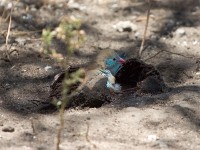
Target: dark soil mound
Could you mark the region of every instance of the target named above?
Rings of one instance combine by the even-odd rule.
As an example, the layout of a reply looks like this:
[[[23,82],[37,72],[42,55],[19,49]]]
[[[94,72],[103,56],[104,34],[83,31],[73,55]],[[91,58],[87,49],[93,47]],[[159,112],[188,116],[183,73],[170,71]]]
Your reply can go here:
[[[130,58],[132,59],[128,59],[122,68],[116,75],[116,82],[122,85],[123,90],[129,89],[131,88],[135,88],[135,90],[139,90],[139,88],[142,92],[155,94],[158,93],[163,92],[163,88],[165,88],[166,87],[162,78],[161,77],[159,72],[155,68],[153,65],[147,64],[140,60],[135,58]]]

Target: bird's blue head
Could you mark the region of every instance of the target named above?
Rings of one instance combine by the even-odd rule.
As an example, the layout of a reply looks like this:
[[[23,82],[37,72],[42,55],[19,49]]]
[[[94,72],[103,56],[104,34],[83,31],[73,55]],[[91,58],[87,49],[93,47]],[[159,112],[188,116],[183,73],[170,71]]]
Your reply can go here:
[[[115,55],[106,59],[105,63],[106,69],[110,71],[112,74],[113,75],[115,76],[120,69],[122,68],[123,64],[125,64],[125,61],[123,57],[124,57],[124,55],[120,55],[116,53],[115,54]]]

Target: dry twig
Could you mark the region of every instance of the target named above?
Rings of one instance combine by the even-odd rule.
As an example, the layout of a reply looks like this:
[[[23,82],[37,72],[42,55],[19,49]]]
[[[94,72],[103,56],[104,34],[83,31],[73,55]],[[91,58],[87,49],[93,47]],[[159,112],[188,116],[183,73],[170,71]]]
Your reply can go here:
[[[86,138],[87,142],[91,144],[94,148],[97,148],[97,146],[91,142],[88,135],[89,135],[89,124],[87,123]]]
[[[11,26],[12,20],[12,14],[13,8],[11,8],[10,15],[9,23],[7,32],[6,41],[6,49],[5,54],[6,52],[6,58],[10,61],[9,49],[8,42],[9,37],[10,33]]]
[[[142,53],[144,49],[144,45],[146,37],[147,30],[149,19],[151,4],[151,0],[148,0],[148,4],[147,17],[145,25],[145,28],[142,41],[139,52],[139,57],[141,58]]]
[[[146,61],[149,60],[155,57],[161,53],[162,52],[164,51],[162,50],[158,52],[152,56],[149,57],[142,60]]]
[[[34,135],[35,133],[36,135],[36,131],[34,123],[33,118],[30,119],[31,123],[31,127]]]
[[[142,60],[146,61],[151,59],[155,57],[161,53],[161,52],[165,52],[175,55],[181,56],[189,59],[194,58],[196,57],[194,56],[186,56],[182,54],[169,51],[165,50],[162,50],[158,52],[151,56],[147,58],[143,59]]]

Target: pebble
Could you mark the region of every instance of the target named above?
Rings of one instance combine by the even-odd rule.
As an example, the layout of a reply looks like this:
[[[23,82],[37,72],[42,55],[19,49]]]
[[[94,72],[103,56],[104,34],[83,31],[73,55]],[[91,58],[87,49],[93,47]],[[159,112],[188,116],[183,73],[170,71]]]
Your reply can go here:
[[[181,37],[183,37],[186,33],[186,32],[183,28],[179,28],[174,32],[174,36]]]
[[[168,147],[167,143],[163,142],[165,141],[158,140],[158,142],[157,142],[160,148],[163,149],[168,149]]]
[[[131,22],[129,21],[121,21],[116,24],[112,26],[114,27],[113,28],[120,32],[122,32],[129,31],[127,32],[136,31],[137,30],[137,26]]]
[[[151,35],[150,38],[154,41],[158,41],[159,39],[159,37],[155,35]]]
[[[137,32],[134,34],[135,38],[139,38],[140,34],[141,33]]]
[[[47,65],[44,69],[46,70],[44,71],[47,71],[51,69],[52,69],[52,67]]]
[[[182,44],[182,46],[188,46],[188,45],[187,41],[183,41]]]
[[[6,83],[4,87],[6,90],[10,89],[11,87],[9,83]]]
[[[30,10],[34,12],[38,10],[34,7],[31,7]]]
[[[27,71],[28,70],[25,69],[21,70],[22,73],[27,72]]]
[[[26,39],[24,38],[19,38],[21,37],[17,38],[16,37],[15,42],[22,46],[26,44]]]
[[[13,5],[11,4],[13,3],[6,0],[1,0],[0,2],[0,6],[4,7],[5,10],[7,10],[11,9]]]
[[[6,9],[11,9],[13,5],[11,2],[9,2]]]
[[[68,8],[82,10],[86,10],[86,7],[84,6],[82,6],[78,3],[74,2],[74,0],[70,0],[68,3]]]
[[[30,14],[25,14],[27,15],[23,15],[22,18],[24,20],[29,20],[33,19],[33,16]]]
[[[6,127],[5,127],[1,130],[4,132],[14,132],[16,130],[12,127],[8,126]]]
[[[196,41],[195,39],[192,43],[193,45],[197,45],[198,43],[197,39]]]
[[[148,141],[154,141],[158,140],[158,137],[155,135],[148,135],[147,137]]]

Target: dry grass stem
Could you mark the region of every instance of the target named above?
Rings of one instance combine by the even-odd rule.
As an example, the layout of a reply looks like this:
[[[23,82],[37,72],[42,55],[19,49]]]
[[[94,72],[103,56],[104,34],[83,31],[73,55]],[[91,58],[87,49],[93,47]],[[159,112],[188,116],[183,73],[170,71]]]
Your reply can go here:
[[[141,60],[147,61],[155,57],[161,53],[161,52],[165,52],[175,55],[181,56],[189,59],[194,58],[196,57],[194,56],[186,56],[182,54],[169,51],[165,50],[162,50],[158,52],[154,54],[154,55],[147,58]]]
[[[144,45],[146,37],[147,30],[149,21],[149,18],[151,6],[151,0],[148,0],[148,4],[147,17],[145,25],[145,28],[142,41],[139,52],[139,57],[141,58],[142,53],[144,49]]]
[[[87,123],[86,137],[86,141],[92,145],[94,147],[92,148],[97,148],[97,146],[90,141],[89,136],[89,124]]]
[[[11,28],[12,18],[12,14],[13,8],[11,8],[10,15],[9,23],[6,37],[6,49],[5,54],[6,52],[6,57],[10,62],[9,48],[8,42]]]

